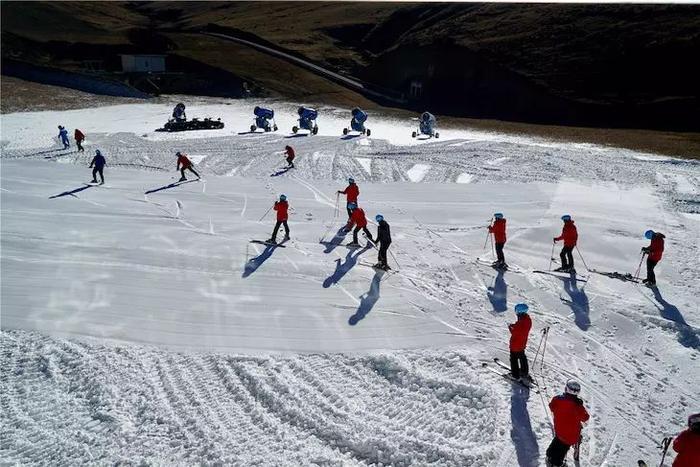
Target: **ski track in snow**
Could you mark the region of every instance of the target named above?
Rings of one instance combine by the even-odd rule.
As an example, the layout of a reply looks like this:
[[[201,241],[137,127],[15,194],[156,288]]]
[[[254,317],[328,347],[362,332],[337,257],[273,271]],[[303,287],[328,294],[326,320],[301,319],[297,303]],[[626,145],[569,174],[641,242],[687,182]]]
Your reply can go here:
[[[295,106],[275,102],[279,134],[243,134],[253,103],[238,100],[227,106],[204,100],[187,108],[195,116],[223,116],[225,130],[168,134],[152,132],[170,115],[168,105],[139,104],[87,110],[2,115],[2,369],[2,460],[12,464],[101,464],[108,463],[276,465],[541,465],[551,437],[546,404],[569,377],[579,379],[592,418],[584,432],[581,465],[631,465],[639,458],[655,459],[658,439],[679,432],[689,411],[700,406],[695,386],[700,377],[700,314],[696,300],[700,275],[695,264],[700,253],[700,163],[630,151],[465,130],[441,130],[441,140],[411,140],[412,123],[370,116],[372,138],[341,138],[345,110],[321,108],[319,136],[286,138]],[[561,213],[570,211],[576,220],[585,262],[603,271],[635,272],[647,227],[666,233],[665,259],[658,265],[659,291],[591,273],[586,283],[528,272],[547,267],[553,234],[559,234]],[[332,234],[345,222],[344,200],[333,196],[350,175],[361,185],[360,203],[371,220],[380,211],[392,225],[394,272],[383,276],[360,263],[374,260],[375,249],[350,250]],[[544,363],[533,368],[543,391],[528,394],[480,366],[496,356],[507,361],[507,323],[512,322],[512,305],[523,300],[531,305],[534,325],[528,350],[531,360],[545,326],[551,327]],[[499,273],[473,259],[491,257],[484,245],[485,227],[494,211],[504,211],[509,224],[508,261],[523,272]],[[269,236],[275,211],[258,221],[281,191],[290,196],[292,240],[276,249],[247,242]],[[57,150],[51,129],[59,121],[79,125],[88,135],[85,153]],[[175,150],[189,153],[206,181],[176,185]],[[95,147],[107,155],[107,186],[83,187]],[[286,171],[281,151],[286,143],[296,148],[296,168]],[[577,270],[586,272],[577,253]]]

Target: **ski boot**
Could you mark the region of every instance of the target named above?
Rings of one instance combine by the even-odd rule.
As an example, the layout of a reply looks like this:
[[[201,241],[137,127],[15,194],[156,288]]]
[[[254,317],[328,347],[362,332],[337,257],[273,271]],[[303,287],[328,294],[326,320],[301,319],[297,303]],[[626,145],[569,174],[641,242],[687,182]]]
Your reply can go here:
[[[267,243],[275,245],[277,244],[276,239],[272,238],[265,240],[265,243]]]
[[[182,177],[177,181],[180,182],[186,181],[186,179],[184,176]]]
[[[89,183],[97,183],[97,181],[98,180],[94,179]]]
[[[345,245],[348,247],[360,247],[360,246],[359,242],[356,242],[354,241],[347,244]]]
[[[283,241],[287,241],[290,240],[290,236],[289,235],[285,235],[283,239]]]
[[[566,272],[565,269],[568,269],[566,267],[562,266],[560,267],[559,267],[553,270],[553,272]]]

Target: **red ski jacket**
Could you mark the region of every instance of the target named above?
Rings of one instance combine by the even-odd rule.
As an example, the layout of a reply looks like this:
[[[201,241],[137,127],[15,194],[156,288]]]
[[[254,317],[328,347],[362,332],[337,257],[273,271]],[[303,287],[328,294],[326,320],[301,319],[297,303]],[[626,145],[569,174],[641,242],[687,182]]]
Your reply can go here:
[[[74,139],[77,141],[82,142],[85,138],[84,134],[78,129],[75,129],[74,134]]]
[[[367,220],[364,211],[358,207],[353,210],[351,215],[350,222],[360,228],[367,226]]]
[[[288,218],[288,202],[286,201],[277,201],[274,206],[274,210],[277,211],[277,221],[286,221]]]
[[[491,227],[489,225],[489,232],[494,234],[494,239],[496,243],[506,243],[506,219],[496,219]]]
[[[182,165],[182,168],[185,169],[191,167],[192,165],[191,161],[186,157],[187,156],[183,154],[179,156],[178,155],[177,163],[177,167],[176,171],[180,169],[180,165]]]
[[[570,394],[563,394],[554,397],[550,402],[549,406],[553,414],[555,435],[562,442],[570,446],[575,444],[580,440],[581,424],[589,420],[589,415],[584,406],[582,400],[575,396]]]
[[[509,348],[511,352],[517,352],[524,351],[526,347],[529,334],[532,326],[532,322],[530,317],[527,313],[519,316],[517,322],[509,325],[509,329],[511,333]]]
[[[673,441],[673,449],[678,453],[671,467],[695,467],[700,466],[700,433],[687,429],[686,429]]]
[[[555,241],[564,240],[564,247],[572,247],[576,246],[578,237],[576,226],[574,225],[574,221],[565,221],[561,236],[555,238]]]
[[[350,184],[345,190],[341,191],[341,193],[346,194],[347,200],[348,203],[353,202],[353,203],[357,203],[358,197],[360,192],[359,191],[359,187],[355,184]]]
[[[288,147],[285,152],[286,156],[287,154],[287,159],[291,161],[292,160],[295,158],[295,152],[292,147]]]
[[[658,262],[662,259],[662,255],[664,250],[664,235],[659,233],[655,233],[648,248],[649,248],[648,256],[650,260]]]

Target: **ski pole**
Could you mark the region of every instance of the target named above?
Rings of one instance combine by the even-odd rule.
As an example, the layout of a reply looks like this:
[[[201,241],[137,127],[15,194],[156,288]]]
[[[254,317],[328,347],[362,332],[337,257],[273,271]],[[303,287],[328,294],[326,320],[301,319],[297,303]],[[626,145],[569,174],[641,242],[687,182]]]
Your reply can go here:
[[[666,454],[673,437],[666,437],[662,440],[661,445],[662,449],[663,448],[661,460],[659,467],[663,467],[664,462]]]
[[[334,214],[334,218],[340,217],[339,216],[339,193],[336,193],[336,200]]]
[[[271,210],[273,206],[270,206],[270,207],[260,219],[259,222],[263,222],[262,221],[267,215]]]
[[[551,271],[552,261],[553,261],[553,257],[555,246],[555,242],[553,241],[551,254],[550,255],[550,261],[548,270]]]
[[[576,248],[576,249],[583,263],[586,270],[590,271],[590,270],[587,265],[582,255],[581,254],[579,249],[577,245]]]
[[[495,256],[494,241],[494,236],[492,235],[490,235],[491,241],[492,253],[492,257],[494,257],[495,259],[496,254]]]
[[[646,252],[642,252],[640,262],[634,276],[637,280],[639,279],[639,275],[641,270],[641,268]]]

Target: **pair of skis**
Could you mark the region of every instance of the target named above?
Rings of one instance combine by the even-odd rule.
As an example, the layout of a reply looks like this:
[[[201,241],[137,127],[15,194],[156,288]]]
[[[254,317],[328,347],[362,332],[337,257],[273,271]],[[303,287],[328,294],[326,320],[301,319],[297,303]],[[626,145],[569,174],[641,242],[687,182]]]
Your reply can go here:
[[[663,449],[662,450],[662,455],[659,467],[663,466],[666,455],[670,445],[674,437],[666,437],[662,439],[659,448]],[[648,464],[643,460],[638,460],[638,467],[648,467]]]
[[[483,362],[482,365],[484,367],[506,379],[512,382],[520,385],[530,390],[534,390],[536,394],[539,393],[539,387],[534,380],[529,380],[529,384],[519,379],[515,379],[512,375],[510,371],[510,367],[503,362],[498,358],[494,358],[493,361],[501,370],[497,369],[492,366],[490,366],[489,362]],[[508,370],[504,373],[502,370]]]

